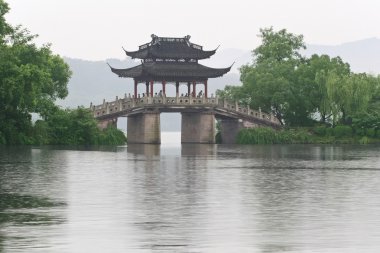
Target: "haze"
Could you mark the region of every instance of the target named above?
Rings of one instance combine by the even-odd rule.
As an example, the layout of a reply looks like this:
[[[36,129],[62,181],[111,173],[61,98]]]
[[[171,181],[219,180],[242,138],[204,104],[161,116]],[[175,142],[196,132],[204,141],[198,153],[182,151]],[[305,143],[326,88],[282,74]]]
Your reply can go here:
[[[260,41],[257,36],[260,28],[272,26],[276,29],[286,28],[291,32],[304,35],[306,43],[311,44],[337,45],[345,42],[374,37],[380,38],[380,31],[377,26],[380,22],[380,1],[370,0],[353,1],[333,0],[278,0],[256,1],[237,0],[233,1],[215,0],[206,1],[202,0],[183,1],[173,0],[140,0],[136,1],[114,0],[99,0],[95,1],[85,0],[30,0],[26,1],[14,0],[6,0],[12,9],[7,16],[8,23],[25,25],[33,34],[39,34],[38,43],[52,43],[52,49],[57,53],[63,56],[92,60],[103,60],[109,58],[125,58],[121,46],[129,50],[136,50],[138,46],[150,40],[150,34],[154,33],[160,36],[183,36],[190,34],[193,42],[201,44],[207,49],[212,49],[221,44],[221,49],[234,48],[250,50],[259,45]]]

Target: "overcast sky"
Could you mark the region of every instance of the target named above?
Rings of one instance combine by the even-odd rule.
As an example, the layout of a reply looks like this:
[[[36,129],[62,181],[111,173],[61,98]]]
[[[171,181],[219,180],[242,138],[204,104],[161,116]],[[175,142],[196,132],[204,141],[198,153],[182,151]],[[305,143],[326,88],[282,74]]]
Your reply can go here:
[[[93,60],[103,60],[109,58],[124,58],[124,54],[121,48],[123,46],[128,50],[137,50],[138,46],[150,41],[150,35],[153,33],[159,36],[182,37],[188,34],[192,36],[191,42],[203,45],[205,49],[213,49],[220,44],[222,49],[230,48],[249,49],[255,48],[261,42],[257,36],[260,28],[272,26],[276,29],[286,28],[290,32],[304,35],[306,43],[313,44],[334,45],[352,41],[375,37],[380,38],[380,1],[374,0],[239,0],[108,0],[4,0],[10,5],[11,10],[7,17],[8,22],[15,25],[21,24],[29,29],[33,34],[39,34],[38,43],[44,43],[49,42],[53,44],[52,49],[57,53],[63,56]]]

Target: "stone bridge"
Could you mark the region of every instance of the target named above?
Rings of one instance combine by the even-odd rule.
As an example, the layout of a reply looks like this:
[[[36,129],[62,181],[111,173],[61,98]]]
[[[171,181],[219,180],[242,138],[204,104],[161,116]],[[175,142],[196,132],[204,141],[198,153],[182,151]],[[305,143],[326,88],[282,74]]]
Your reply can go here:
[[[148,143],[159,144],[161,141],[160,136],[160,113],[165,112],[178,112],[182,114],[181,127],[181,143],[215,143],[216,120],[220,123],[222,143],[235,143],[236,136],[240,129],[264,126],[275,128],[280,128],[280,123],[273,115],[265,113],[260,110],[254,110],[246,106],[239,105],[237,102],[233,102],[222,99],[215,98],[175,97],[146,97],[134,99],[126,96],[120,100],[117,96],[115,101],[109,102],[103,100],[103,104],[90,106],[94,116],[99,121],[99,127],[104,128],[111,124],[117,124],[118,117],[127,117],[127,131],[128,143]]]

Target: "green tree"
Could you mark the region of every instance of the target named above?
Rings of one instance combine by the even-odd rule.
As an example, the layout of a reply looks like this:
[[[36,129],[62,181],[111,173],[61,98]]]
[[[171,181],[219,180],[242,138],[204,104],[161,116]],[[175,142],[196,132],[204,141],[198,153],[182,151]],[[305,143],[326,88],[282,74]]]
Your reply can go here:
[[[327,90],[327,81],[332,71],[341,77],[346,76],[350,74],[350,68],[349,64],[343,62],[340,57],[331,58],[327,55],[321,55],[321,56],[314,54],[303,63],[298,69],[298,77],[299,87],[304,87],[308,88],[304,92],[307,99],[309,100],[312,112],[319,114],[321,123],[326,123],[332,115],[332,101],[330,101]]]
[[[25,136],[30,134],[31,128],[30,113],[36,112],[45,117],[54,106],[54,101],[58,98],[63,98],[68,95],[67,84],[71,74],[68,66],[59,55],[54,55],[50,49],[50,45],[46,45],[42,47],[38,47],[32,42],[36,35],[31,35],[27,30],[20,27],[12,27],[6,23],[4,16],[9,10],[8,6],[4,1],[0,0],[0,60],[0,101],[0,133],[7,144],[18,143],[25,143]]]
[[[307,124],[308,118],[310,114],[310,106],[308,100],[304,99],[306,88],[300,87],[297,76],[297,70],[305,60],[298,51],[305,48],[302,35],[295,35],[289,32],[285,29],[278,31],[274,31],[273,28],[260,29],[260,36],[262,40],[262,44],[253,51],[253,64],[241,67],[241,80],[243,84],[242,90],[250,104],[254,108],[261,107],[262,110],[273,113],[281,123],[286,123],[290,125],[301,124]]]
[[[349,75],[341,76],[334,71],[329,73],[327,81],[327,92],[331,105],[333,116],[333,120],[334,124],[340,121],[342,124],[350,124],[353,115],[362,113],[367,111],[369,103],[372,99],[375,82],[375,78],[364,73],[358,74],[352,73]]]

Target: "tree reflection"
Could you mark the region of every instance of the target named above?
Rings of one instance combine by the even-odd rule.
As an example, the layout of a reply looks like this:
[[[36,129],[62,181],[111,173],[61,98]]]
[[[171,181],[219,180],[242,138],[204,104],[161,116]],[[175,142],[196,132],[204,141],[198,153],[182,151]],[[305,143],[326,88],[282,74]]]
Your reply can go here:
[[[59,222],[59,218],[48,215],[35,213],[30,209],[45,208],[51,208],[65,205],[65,203],[59,202],[54,202],[46,198],[39,197],[26,195],[22,195],[2,193],[0,195],[0,224],[7,223],[18,223],[34,225],[36,224],[40,225],[45,224],[49,224]]]
[[[59,224],[63,222],[63,218],[55,216],[46,214],[41,208],[52,208],[66,205],[62,202],[54,202],[47,198],[33,196],[27,195],[22,195],[6,193],[0,193],[0,227],[2,227],[6,224],[10,224],[18,226],[35,226],[48,225]],[[7,236],[1,233],[0,234],[0,252],[2,252],[3,244]]]

